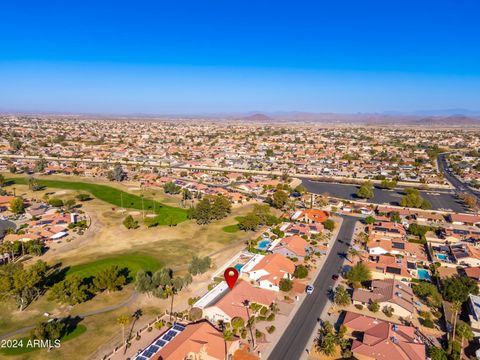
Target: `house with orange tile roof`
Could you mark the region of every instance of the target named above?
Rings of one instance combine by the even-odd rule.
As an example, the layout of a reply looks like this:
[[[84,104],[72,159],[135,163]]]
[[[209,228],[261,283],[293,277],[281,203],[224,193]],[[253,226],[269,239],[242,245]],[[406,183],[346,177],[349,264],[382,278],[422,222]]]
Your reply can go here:
[[[292,217],[293,220],[301,221],[312,224],[317,224],[325,222],[328,218],[328,214],[321,210],[312,208],[310,209],[306,209],[302,211],[299,213],[294,214],[295,218]]]
[[[280,239],[279,243],[272,249],[271,248],[272,253],[277,254],[283,255],[285,257],[295,257],[299,259],[303,260],[305,256],[309,255],[314,252],[313,246],[308,243],[305,239],[298,235],[293,235],[295,236],[290,236]]]
[[[203,309],[203,317],[212,322],[215,323],[220,320],[229,323],[234,317],[240,317],[246,321],[248,320],[247,311],[244,304],[245,300],[249,301],[251,303],[257,303],[268,307],[275,302],[276,296],[276,292],[257,287],[254,286],[247,281],[239,280],[232,290],[227,290],[224,296],[210,304]]]
[[[396,278],[400,280],[405,280],[409,281],[416,276],[412,275],[410,271],[416,271],[417,268],[416,263],[407,261],[405,258],[399,258],[392,256],[382,255],[378,255],[369,261],[365,262],[372,272],[372,277],[375,279]]]
[[[463,265],[471,267],[475,267],[480,266],[480,249],[473,246],[469,244],[462,243],[449,246],[450,252],[454,258],[457,264]]]
[[[234,353],[239,349],[240,342],[238,337],[234,336],[232,340],[225,341],[223,333],[207,321],[203,320],[195,323],[188,324],[184,326],[176,324],[152,342],[153,343],[135,358],[146,358],[146,355],[153,353],[149,358],[153,360],[177,360],[194,359],[217,360],[223,360],[226,358],[232,358]]]
[[[426,360],[426,347],[418,336],[414,327],[396,324],[352,312],[346,312],[343,322],[347,329],[347,333],[351,334],[354,338],[351,348],[354,357],[360,360],[377,360],[381,359],[396,360]]]
[[[291,260],[280,254],[276,253],[272,254],[269,254],[263,257],[253,268],[246,272],[250,280],[254,281],[262,288],[279,292],[279,286],[280,280],[284,278],[291,279],[295,270],[295,265]]]

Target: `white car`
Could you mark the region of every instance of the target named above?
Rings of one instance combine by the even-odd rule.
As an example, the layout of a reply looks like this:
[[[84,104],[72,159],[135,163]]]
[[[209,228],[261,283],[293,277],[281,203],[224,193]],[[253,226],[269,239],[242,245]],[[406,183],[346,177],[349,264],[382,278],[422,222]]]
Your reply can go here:
[[[306,292],[308,295],[312,294],[314,290],[314,286],[312,285],[307,285],[306,288]]]

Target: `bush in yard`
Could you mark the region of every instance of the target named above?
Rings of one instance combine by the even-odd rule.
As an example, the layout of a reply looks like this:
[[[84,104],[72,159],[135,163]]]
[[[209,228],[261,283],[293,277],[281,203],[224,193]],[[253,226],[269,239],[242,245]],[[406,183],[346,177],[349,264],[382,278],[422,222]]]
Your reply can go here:
[[[307,277],[308,275],[308,269],[303,265],[299,265],[295,267],[294,276],[299,279],[302,279]]]
[[[293,287],[293,283],[291,280],[284,278],[280,280],[279,287],[281,291],[286,292],[290,291]]]
[[[373,302],[371,302],[368,306],[369,310],[373,312],[374,313],[378,312],[380,310],[380,306],[377,301],[376,303],[375,301]]]
[[[265,319],[268,321],[273,321],[275,319],[275,315],[276,314],[272,313]]]
[[[138,221],[135,220],[132,216],[133,215],[129,215],[124,219],[123,224],[127,229],[135,229],[139,227],[138,225]]]
[[[391,317],[393,315],[394,311],[393,307],[389,306],[385,306],[382,310],[384,314],[388,317]]]
[[[335,222],[333,220],[329,219],[327,219],[324,223],[323,221],[323,225],[326,230],[333,231],[335,228]]]
[[[355,306],[358,310],[362,310],[363,309],[363,305],[359,304],[356,304]]]
[[[271,325],[273,326],[269,326],[267,329],[267,332],[270,334],[272,334],[275,330],[276,329],[275,326]]]

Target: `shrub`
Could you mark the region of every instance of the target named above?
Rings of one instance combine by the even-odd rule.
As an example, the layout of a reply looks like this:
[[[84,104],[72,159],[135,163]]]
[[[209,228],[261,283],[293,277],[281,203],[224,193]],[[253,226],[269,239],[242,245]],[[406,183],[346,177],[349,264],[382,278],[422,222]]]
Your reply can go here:
[[[380,310],[380,306],[377,302],[373,301],[375,302],[371,302],[368,306],[369,310],[373,312],[374,313],[378,312]]]
[[[272,334],[275,330],[276,329],[275,326],[271,325],[273,326],[269,326],[267,329],[267,332],[270,334]]]
[[[423,326],[424,326],[428,328],[434,328],[434,322],[430,319],[423,319]]]
[[[280,280],[279,287],[281,291],[286,292],[290,291],[293,287],[293,283],[291,280],[283,278],[283,279]]]
[[[255,333],[255,337],[258,338],[259,338],[263,335],[262,332],[257,329],[256,329]]]
[[[272,313],[265,319],[268,321],[273,321],[275,319],[275,315],[276,314]]]
[[[302,279],[307,277],[308,275],[308,269],[303,265],[299,265],[295,267],[294,276],[299,279]]]
[[[355,306],[358,310],[362,310],[363,309],[363,305],[361,304],[356,304]]]

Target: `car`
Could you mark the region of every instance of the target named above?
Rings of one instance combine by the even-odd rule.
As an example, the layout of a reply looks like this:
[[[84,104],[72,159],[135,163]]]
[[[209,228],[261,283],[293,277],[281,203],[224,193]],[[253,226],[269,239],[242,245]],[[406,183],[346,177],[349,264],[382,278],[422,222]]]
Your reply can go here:
[[[307,285],[306,288],[306,292],[308,295],[312,294],[314,290],[314,286],[312,285]]]
[[[339,275],[337,274],[333,274],[332,277],[333,280],[338,280],[339,279]]]

